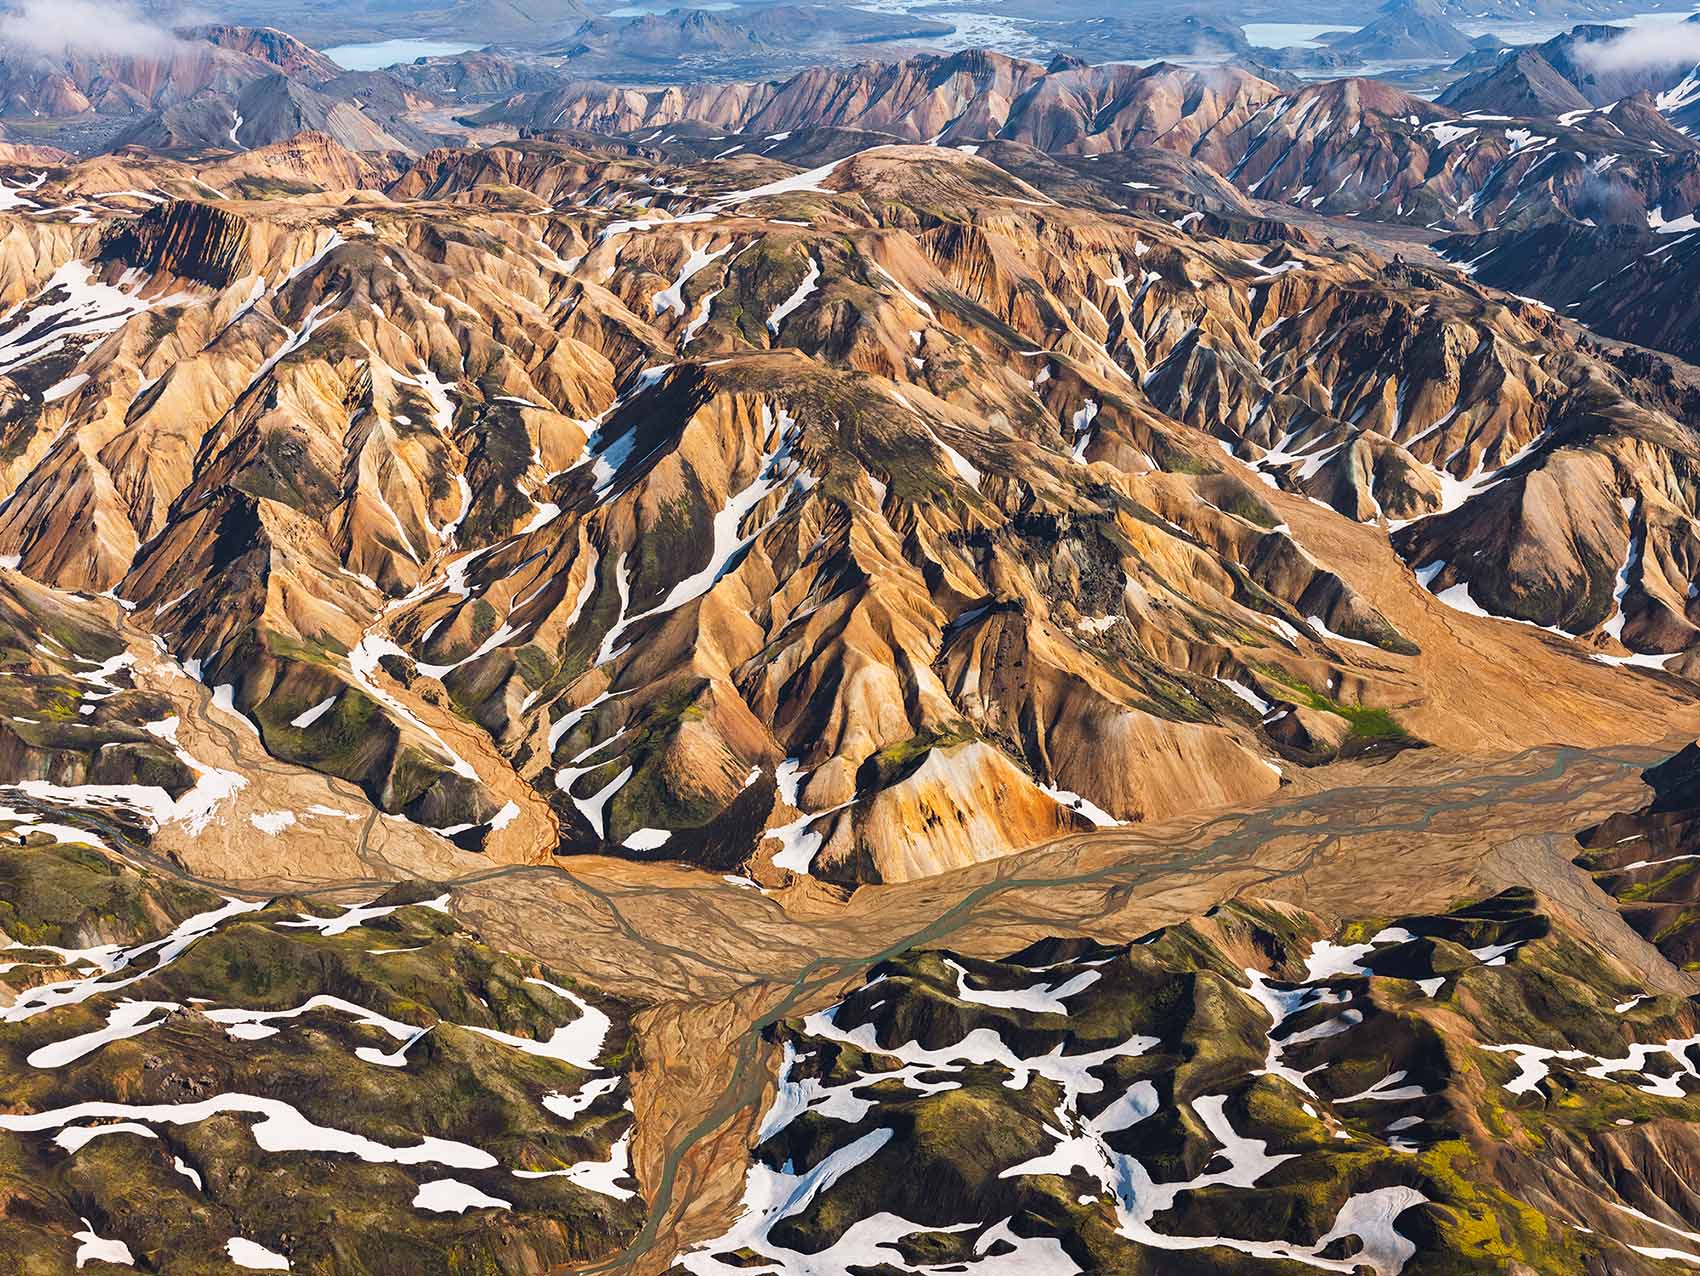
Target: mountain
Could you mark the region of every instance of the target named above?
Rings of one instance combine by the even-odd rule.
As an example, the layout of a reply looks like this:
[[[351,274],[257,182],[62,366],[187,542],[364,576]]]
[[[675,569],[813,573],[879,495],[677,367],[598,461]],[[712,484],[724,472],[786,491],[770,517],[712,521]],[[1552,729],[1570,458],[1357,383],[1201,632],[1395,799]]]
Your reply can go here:
[[[208,24],[181,29],[177,33],[179,39],[189,42],[204,42],[217,48],[245,55],[266,63],[285,75],[311,83],[321,83],[343,74],[343,69],[330,58],[286,32],[270,26],[243,26],[227,24]]]
[[[480,98],[510,95],[519,92],[543,90],[557,85],[562,77],[551,68],[536,61],[519,59],[488,51],[469,51],[450,57],[422,58],[396,65],[380,73],[344,73],[337,82],[340,86],[357,89],[363,95],[371,90],[406,86],[438,102],[460,101],[471,103]]]
[[[1464,112],[1496,112],[1519,116],[1562,115],[1648,95],[1660,98],[1660,110],[1669,110],[1678,104],[1664,97],[1691,78],[1689,64],[1680,59],[1672,63],[1649,62],[1646,58],[1625,59],[1620,67],[1604,55],[1629,32],[1623,27],[1584,24],[1540,44],[1511,49],[1449,86],[1437,99],[1442,104]]]
[[[224,149],[263,146],[285,142],[303,133],[319,133],[352,151],[427,150],[435,141],[398,118],[376,119],[362,107],[315,90],[284,74],[275,74],[250,82],[236,95],[205,94],[142,119],[112,141],[114,147],[137,146],[156,151],[185,151],[213,147]]]
[[[1377,16],[1365,26],[1332,39],[1328,42],[1335,51],[1361,62],[1387,60],[1409,60],[1458,57],[1474,48],[1473,40],[1449,21],[1441,7],[1430,0],[1388,0],[1377,11]]]
[[[0,98],[5,116],[62,117],[87,114],[125,116],[185,103],[205,93],[235,93],[252,82],[283,72],[309,81],[332,78],[341,70],[320,54],[294,38],[276,30],[219,25],[187,30],[168,42],[168,52],[159,56],[87,56],[69,53],[56,62],[33,51],[0,49]]]
[[[1600,139],[1600,154],[1588,160],[1579,152],[1559,152],[1524,176],[1519,185],[1527,187],[1531,178],[1544,177],[1546,193],[1526,199],[1518,213],[1474,233],[1449,235],[1434,247],[1486,282],[1539,298],[1604,335],[1665,351],[1688,360],[1698,353],[1690,334],[1688,292],[1694,268],[1691,234],[1700,202],[1700,159],[1680,123],[1687,89],[1680,87],[1656,98],[1644,92],[1587,114],[1579,122]],[[1606,129],[1620,140],[1607,145]],[[1633,151],[1623,143],[1636,137]]]
[[[534,64],[497,52],[389,76],[281,67],[110,119],[147,137],[94,152],[0,148],[0,1271],[420,1273],[1046,1273],[1662,1276],[1697,1253],[1700,1030],[1690,844],[1700,794],[1700,366],[1603,332],[1688,341],[1695,157],[1669,89],[1543,118],[1471,117],[1368,78],[1282,86],[1240,70],[933,55],[690,87],[548,86]],[[449,92],[495,92],[526,137],[434,146]]]
[[[538,135],[610,134],[644,147],[692,138],[721,141],[721,151],[763,153],[794,134],[826,129],[855,132],[868,138],[980,147],[992,142],[1020,144],[1058,158],[1111,156],[1151,148],[1179,153],[1233,182],[1246,194],[1330,215],[1368,217],[1427,228],[1471,230],[1581,213],[1609,181],[1675,220],[1693,208],[1676,195],[1693,163],[1697,145],[1681,130],[1681,94],[1655,99],[1642,94],[1593,111],[1569,83],[1526,53],[1459,83],[1441,106],[1374,79],[1348,77],[1283,89],[1236,67],[1190,68],[1170,64],[1085,66],[1066,60],[1047,67],[977,51],[842,68],[816,67],[786,80],[637,90],[575,81],[545,92],[514,95],[467,118],[480,125],[516,125]]]
[[[835,1004],[775,1026],[780,1075],[760,1126],[742,1214],[729,1230],[683,1257],[681,1269],[704,1276],[806,1261],[843,1271],[882,1255],[913,1254],[971,1271],[993,1255],[1020,1271],[1259,1271],[1272,1264],[1391,1274],[1455,1270],[1662,1272],[1686,1216],[1668,1205],[1667,1161],[1692,1155],[1694,999],[1672,988],[1652,988],[1533,892],[1517,888],[1441,913],[1352,919],[1340,930],[1296,908],[1243,899],[1123,945],[1050,937],[996,960],[934,948],[882,962]]]
[[[0,119],[15,118],[14,127],[85,152],[139,144],[153,150],[237,149],[283,142],[302,132],[323,132],[351,150],[428,150],[443,138],[420,131],[406,117],[423,101],[397,82],[375,76],[351,77],[332,61],[288,34],[271,28],[211,25],[182,29],[168,39],[168,52],[159,56],[94,58],[68,55],[56,63],[29,51],[0,52],[0,90],[5,104]]]
[[[189,97],[132,117],[112,116],[90,135],[87,112],[46,133],[83,152],[135,145],[180,153],[271,145],[303,133],[323,133],[349,149],[423,155],[468,126],[601,146],[586,135],[608,136],[641,152],[694,145],[702,159],[745,152],[810,160],[795,138],[863,138],[862,145],[906,141],[968,146],[1012,143],[1060,160],[1168,150],[1236,184],[1244,193],[1330,216],[1361,216],[1430,228],[1474,231],[1564,217],[1593,217],[1608,189],[1676,220],[1694,207],[1681,193],[1697,147],[1685,132],[1686,81],[1667,74],[1656,98],[1643,90],[1596,109],[1556,65],[1528,48],[1455,83],[1437,105],[1368,77],[1280,86],[1242,69],[1169,65],[1089,65],[1068,57],[1044,66],[983,51],[919,56],[850,66],[811,66],[785,79],[637,88],[562,77],[586,59],[650,56],[676,64],[687,45],[713,58],[815,56],[804,22],[737,20],[696,11],[581,25],[582,39],[555,58],[520,61],[493,53],[424,60],[388,73],[327,73],[279,42],[227,28],[209,48],[225,59],[252,43],[291,71],[258,61],[233,83],[210,83]],[[1403,7],[1381,15],[1391,25],[1434,17],[1426,8]],[[1558,58],[1589,30],[1541,46]]]
[[[620,1061],[631,1039],[630,1008],[593,990],[564,987],[546,966],[487,948],[447,914],[448,892],[414,881],[347,908],[288,898],[247,901],[173,884],[86,844],[62,844],[26,825],[27,845],[0,849],[1,914],[10,943],[0,988],[7,1001],[0,1053],[11,1099],[0,1119],[0,1172],[9,1184],[8,1225],[0,1248],[14,1272],[65,1270],[157,1266],[193,1273],[322,1265],[374,1273],[525,1270],[602,1253],[636,1231],[640,1210],[629,1174],[630,1122]],[[499,1221],[468,1209],[500,1206]]]
[[[1558,115],[1573,111],[1587,111],[1592,104],[1573,83],[1534,50],[1519,50],[1503,58],[1495,67],[1466,76],[1450,85],[1436,100],[1439,104],[1463,112],[1500,113],[1517,117]]]
[[[0,550],[42,586],[115,595],[134,607],[104,642],[122,651],[150,633],[286,762],[352,784],[373,804],[500,860],[534,844],[690,861],[770,881],[899,882],[1012,851],[1100,821],[1141,820],[1276,792],[1291,771],[1337,757],[1602,729],[1630,698],[1655,722],[1680,683],[1618,666],[1689,670],[1700,641],[1680,585],[1637,564],[1686,561],[1685,489],[1654,478],[1687,455],[1667,416],[1535,309],[1360,251],[1215,239],[1158,219],[1067,208],[980,157],[944,148],[874,147],[808,172],[753,156],[684,165],[532,143],[433,154],[389,180],[384,197],[300,201],[311,185],[372,179],[286,149],[189,171],[133,156],[62,170],[19,198],[37,211],[19,219]],[[1456,645],[1461,623],[1477,644],[1508,643],[1574,685],[1560,717]],[[210,182],[261,194],[268,180],[297,199],[204,202]],[[1564,627],[1556,646],[1465,611]],[[1488,689],[1516,714],[1488,725],[1466,707]],[[1255,218],[1223,209],[1223,229],[1256,235]]]
[[[1646,229],[1646,212],[1628,191],[1607,190],[1590,220],[1544,221],[1527,227],[1445,239],[1436,248],[1470,264],[1476,277],[1500,287],[1516,288],[1540,297],[1604,335],[1669,352],[1685,360],[1700,356],[1700,346],[1693,337],[1692,284],[1700,265],[1688,234],[1694,220],[1692,213],[1665,223],[1656,204],[1650,212],[1659,219],[1660,230]]]
[[[1635,810],[1616,813],[1577,835],[1583,850],[1577,861],[1605,893],[1617,900],[1628,923],[1674,964],[1689,969],[1700,950],[1692,907],[1696,897],[1695,865],[1696,819],[1700,812],[1700,748],[1691,745],[1644,773],[1644,780],[1653,793],[1649,801]]]

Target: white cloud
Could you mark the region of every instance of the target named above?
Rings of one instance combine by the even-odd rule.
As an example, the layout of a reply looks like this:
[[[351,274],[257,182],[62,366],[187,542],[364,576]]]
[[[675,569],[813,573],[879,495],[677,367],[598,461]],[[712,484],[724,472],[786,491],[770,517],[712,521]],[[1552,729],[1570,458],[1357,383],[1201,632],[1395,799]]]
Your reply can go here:
[[[58,58],[66,54],[164,56],[176,49],[180,43],[170,29],[144,17],[129,0],[15,0],[0,16],[0,49]]]
[[[1623,36],[1609,43],[1581,45],[1573,51],[1578,63],[1592,70],[1610,72],[1647,68],[1692,66],[1700,62],[1700,23],[1682,22],[1655,22],[1629,29]]]

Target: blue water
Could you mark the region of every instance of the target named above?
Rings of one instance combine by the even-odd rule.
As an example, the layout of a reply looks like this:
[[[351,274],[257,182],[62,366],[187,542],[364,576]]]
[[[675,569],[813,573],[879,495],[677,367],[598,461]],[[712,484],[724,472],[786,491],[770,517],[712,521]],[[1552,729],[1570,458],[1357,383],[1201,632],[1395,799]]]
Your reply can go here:
[[[1251,45],[1259,47],[1272,48],[1298,47],[1303,48],[1322,48],[1317,37],[1324,33],[1334,31],[1356,31],[1358,27],[1348,22],[1322,23],[1284,22],[1240,23]]]
[[[345,69],[353,71],[371,71],[424,57],[449,56],[483,46],[464,42],[452,42],[406,39],[392,39],[373,43],[343,45],[322,49],[323,53]]]
[[[641,16],[647,14],[659,14],[680,8],[697,9],[713,12],[733,10],[738,6],[728,0],[710,0],[704,3],[697,0],[641,0],[637,3],[630,3],[609,11],[604,15],[612,18]]]

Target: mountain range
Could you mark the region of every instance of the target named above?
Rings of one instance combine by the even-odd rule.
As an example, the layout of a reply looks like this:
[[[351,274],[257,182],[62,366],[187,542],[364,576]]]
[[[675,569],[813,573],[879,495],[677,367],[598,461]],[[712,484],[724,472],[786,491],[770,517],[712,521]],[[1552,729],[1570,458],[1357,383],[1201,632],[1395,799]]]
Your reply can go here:
[[[1691,266],[1700,238],[1693,67],[1603,72],[1618,35],[1591,25],[1517,48],[1461,36],[1459,7],[1395,3],[1319,54],[1455,58],[1455,82],[1433,100],[1373,77],[1302,81],[1284,67],[1020,59],[981,48],[820,61],[821,44],[937,33],[963,16],[774,8],[754,14],[520,15],[563,38],[353,73],[282,30],[184,25],[167,57],[6,58],[0,206],[0,1269],[460,1276],[466,1273],[1043,1273],[1660,1276],[1700,1263],[1700,1205],[1689,1188],[1699,1116],[1700,410]],[[573,70],[700,55],[720,71],[693,84],[588,80]]]
[[[321,139],[191,169],[120,156],[68,168],[16,196],[41,212],[20,226],[0,551],[42,585],[123,598],[126,614],[252,721],[272,754],[359,785],[372,801],[482,846],[531,808],[561,840],[768,874],[891,881],[998,854],[1062,831],[1273,793],[1291,765],[1414,743],[1511,743],[1557,727],[1531,698],[1510,727],[1462,710],[1475,693],[1435,694],[1441,670],[1496,687],[1491,666],[1457,667],[1449,631],[1460,611],[1526,620],[1562,635],[1542,652],[1578,684],[1564,721],[1612,720],[1626,694],[1661,703],[1680,685],[1611,669],[1627,663],[1681,673],[1699,639],[1678,566],[1695,552],[1679,473],[1691,452],[1665,401],[1530,305],[1488,295],[1459,275],[1299,239],[1262,247],[1063,207],[987,161],[949,148],[873,147],[803,174],[767,159],[668,165],[540,144],[433,154],[365,197],[377,175]],[[1084,731],[1118,738],[1140,767],[1069,747]],[[915,811],[949,812],[917,846]],[[466,230],[446,236],[440,208],[462,208]],[[992,821],[976,794],[1003,794]]]

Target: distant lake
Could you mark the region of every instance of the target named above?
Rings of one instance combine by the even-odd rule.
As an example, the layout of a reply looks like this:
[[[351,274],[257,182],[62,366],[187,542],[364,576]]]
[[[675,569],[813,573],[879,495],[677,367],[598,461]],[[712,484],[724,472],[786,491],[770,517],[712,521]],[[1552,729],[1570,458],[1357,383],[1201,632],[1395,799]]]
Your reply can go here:
[[[1293,47],[1314,48],[1321,47],[1316,37],[1331,31],[1356,31],[1358,27],[1348,23],[1265,22],[1240,24],[1252,46],[1267,48],[1284,48]]]
[[[420,57],[445,57],[468,51],[482,45],[471,45],[465,42],[449,42],[406,39],[392,39],[379,42],[345,45],[326,48],[320,51],[340,66],[351,71],[373,71],[400,63],[413,61]]]
[[[705,3],[692,0],[644,0],[640,3],[630,3],[606,12],[605,16],[611,18],[641,16],[651,14],[662,14],[678,8],[697,9],[710,12],[728,11],[739,7],[730,0],[709,0]]]

